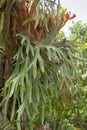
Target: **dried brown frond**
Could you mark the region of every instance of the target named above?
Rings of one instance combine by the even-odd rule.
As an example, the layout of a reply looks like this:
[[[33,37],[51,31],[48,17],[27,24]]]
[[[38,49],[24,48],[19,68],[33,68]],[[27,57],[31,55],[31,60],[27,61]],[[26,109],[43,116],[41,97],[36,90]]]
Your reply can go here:
[[[65,13],[62,18],[60,23],[58,16],[57,18],[55,14],[55,13],[56,12],[51,9],[45,10],[43,14],[43,11],[41,14],[41,7],[42,9],[41,5],[37,7],[39,8],[37,9],[36,10],[35,3],[35,2],[31,0],[20,0],[19,10],[17,10],[17,33],[20,33],[29,37],[31,41],[41,41],[39,42],[43,41],[43,40],[46,36],[48,34],[54,30],[56,28],[60,28],[64,26],[67,21],[72,19],[77,16],[74,13],[71,17],[70,12],[65,12]],[[26,19],[30,19],[27,23],[23,25],[24,21],[28,20]],[[61,24],[58,24],[59,23]]]

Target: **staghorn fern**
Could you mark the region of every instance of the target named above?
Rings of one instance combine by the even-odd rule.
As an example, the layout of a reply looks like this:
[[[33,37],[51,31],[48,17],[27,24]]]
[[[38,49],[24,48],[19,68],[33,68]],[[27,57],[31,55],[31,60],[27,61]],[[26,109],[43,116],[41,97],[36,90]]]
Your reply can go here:
[[[76,73],[76,69],[75,65],[73,61],[74,60],[72,55],[73,51],[73,48],[71,51],[71,46],[68,45],[71,43],[67,42],[65,44],[66,47],[57,47],[53,45],[43,45],[39,43],[35,42],[32,44],[30,44],[30,39],[27,37],[20,35],[22,38],[20,47],[17,53],[14,57],[15,62],[15,66],[14,70],[12,74],[6,83],[3,92],[7,94],[6,95],[3,100],[1,104],[2,106],[3,102],[5,106],[4,113],[5,115],[7,112],[7,104],[8,104],[11,97],[13,97],[13,101],[12,105],[11,110],[10,120],[13,121],[15,116],[15,112],[17,115],[17,129],[19,130],[21,129],[20,124],[21,119],[24,112],[26,113],[27,118],[29,122],[30,129],[32,130],[34,126],[33,124],[36,119],[36,118],[39,113],[40,110],[41,112],[40,117],[42,125],[44,122],[45,107],[45,103],[49,100],[49,96],[48,95],[57,97],[61,93],[62,97],[66,97],[66,92],[68,96],[68,99],[72,92],[72,97],[75,92],[74,90],[75,86],[73,84],[73,80]],[[56,45],[58,44],[60,43],[56,43]]]
[[[25,5],[26,0],[20,0],[20,1],[19,5],[21,9],[23,9],[21,14],[20,10],[16,10],[17,20],[17,25],[15,29],[16,29],[17,33],[21,33],[19,34],[17,39],[19,39],[19,35],[21,40],[18,44],[18,50],[15,56],[14,57],[14,70],[13,72],[7,81],[4,88],[3,89],[1,94],[4,95],[3,98],[2,103],[1,101],[0,106],[4,105],[4,111],[3,113],[6,118],[7,114],[9,107],[11,111],[10,118],[11,122],[15,122],[17,126],[17,130],[21,130],[21,122],[23,114],[26,114],[27,118],[28,125],[30,129],[31,130],[34,128],[34,123],[37,118],[38,114],[40,114],[40,121],[42,125],[44,123],[45,107],[45,103],[50,100],[49,99],[49,95],[54,97],[56,98],[60,95],[62,95],[62,99],[68,95],[67,97],[69,100],[69,96],[75,94],[76,92],[74,91],[76,87],[73,84],[73,79],[75,75],[76,71],[75,61],[78,57],[72,54],[76,51],[75,50],[74,45],[70,42],[65,41],[64,43],[60,42],[61,43],[54,43],[56,35],[58,34],[60,29],[63,27],[67,20],[69,20],[70,15],[68,13],[68,19],[66,16],[66,11],[63,7],[57,9],[56,16],[55,15],[55,7],[56,1],[44,1],[40,0],[39,2],[35,3],[36,7],[34,11],[33,9],[33,3],[25,8],[26,3]],[[9,104],[10,100],[13,100],[12,104]],[[26,12],[29,8],[30,12]],[[50,14],[50,11],[53,11],[52,14]],[[46,19],[40,19],[44,17]],[[48,7],[49,3],[50,5],[48,9]],[[44,11],[44,6],[46,7]],[[42,10],[39,9],[42,7]],[[34,12],[32,13],[31,13],[32,10]],[[41,32],[41,28],[42,30],[42,35]],[[39,27],[39,32],[38,30]]]

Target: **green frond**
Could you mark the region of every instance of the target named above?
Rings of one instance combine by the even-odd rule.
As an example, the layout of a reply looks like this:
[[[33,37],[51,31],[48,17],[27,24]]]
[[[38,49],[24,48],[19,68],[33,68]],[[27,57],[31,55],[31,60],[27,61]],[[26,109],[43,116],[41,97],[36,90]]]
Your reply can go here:
[[[40,124],[43,124],[44,122],[46,108],[45,105],[50,101],[50,97],[51,97],[58,100],[63,103],[71,101],[70,100],[70,96],[76,96],[77,93],[79,93],[79,80],[77,74],[78,67],[77,64],[77,59],[78,61],[85,60],[78,56],[78,53],[72,41],[67,41],[66,39],[62,41],[57,39],[56,41],[54,37],[58,34],[61,27],[60,24],[63,18],[66,9],[62,8],[60,8],[60,12],[53,17],[52,21],[53,20],[59,16],[60,16],[59,22],[50,33],[48,29],[47,22],[48,22],[46,18],[43,22],[47,32],[48,32],[45,38],[40,41],[35,40],[31,42],[31,38],[28,37],[17,33],[17,37],[21,36],[20,37],[20,42],[17,49],[18,49],[17,52],[13,58],[14,68],[14,69],[8,80],[6,82],[1,94],[3,95],[3,98],[0,104],[0,107],[3,106],[3,110],[4,116],[5,118],[7,116],[9,100],[10,101],[11,99],[12,103],[10,109],[10,120],[11,122],[15,122],[13,126],[17,126],[17,130],[21,130],[21,120],[25,112],[28,121],[29,129],[32,130],[34,129],[34,124],[37,119],[37,118],[39,114],[39,120]],[[43,1],[40,0],[38,5],[38,1],[36,1],[36,10],[35,15],[41,13],[43,12],[43,16],[48,15],[44,13],[44,8],[49,15],[50,9],[54,11],[55,13],[55,8],[56,0],[53,2],[52,0],[49,4],[49,0]],[[5,47],[3,41],[2,35],[3,23],[3,15],[1,15],[0,24],[0,31],[1,35],[0,42],[0,60],[5,54]],[[34,20],[37,20],[35,24],[35,29],[37,28],[39,21],[36,16]],[[0,3],[0,7],[1,9],[5,2],[5,0],[1,0]],[[32,18],[25,21],[24,24],[25,24],[34,18],[33,16]],[[39,13],[38,12],[38,6],[40,3],[39,12]],[[11,2],[8,0],[9,4]],[[9,50],[11,51],[11,47]],[[46,6],[46,8],[43,7]],[[51,103],[50,106],[51,108]]]
[[[13,102],[11,114],[11,122],[14,118],[15,113],[17,113],[17,118],[18,122],[17,123],[17,127],[20,128],[20,123],[19,123],[24,112],[25,110],[28,119],[30,123],[28,124],[31,128],[31,130],[33,129],[33,124],[36,119],[36,118],[39,113],[37,112],[41,111],[41,122],[43,125],[44,120],[45,106],[44,108],[45,103],[49,100],[49,95],[52,96],[57,97],[60,92],[62,96],[65,95],[69,95],[72,91],[73,89],[73,95],[75,93],[74,88],[73,79],[76,73],[76,69],[75,62],[72,62],[75,60],[72,55],[73,51],[76,51],[70,48],[72,47],[67,45],[70,43],[65,43],[66,48],[62,46],[60,47],[56,47],[58,43],[51,45],[43,45],[37,42],[30,44],[30,40],[27,37],[20,35],[22,38],[20,48],[19,48],[17,53],[14,57],[15,63],[15,68],[12,74],[9,78],[5,85],[5,87],[2,92],[6,92],[6,95],[3,100],[1,104],[2,105],[4,101],[5,108],[7,108],[6,105],[12,96],[13,98]],[[20,102],[19,103],[17,110],[15,112],[16,102]],[[4,113],[6,113],[7,109],[4,109]]]

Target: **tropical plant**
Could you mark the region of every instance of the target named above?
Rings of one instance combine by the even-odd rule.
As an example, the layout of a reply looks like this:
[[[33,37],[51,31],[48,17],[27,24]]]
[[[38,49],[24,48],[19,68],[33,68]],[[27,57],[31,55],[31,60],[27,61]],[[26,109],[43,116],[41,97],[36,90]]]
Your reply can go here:
[[[87,23],[84,23],[80,21],[76,22],[76,23],[74,22],[70,28],[70,39],[74,38],[76,41],[77,42],[81,43],[79,44],[77,44],[77,48],[82,54],[86,59],[87,57]],[[84,63],[86,64],[79,62],[78,64],[80,69],[79,69],[78,73],[79,71],[78,75],[80,75],[80,77],[82,85],[81,92],[82,98],[80,102],[79,101],[77,105],[79,106],[79,107],[82,119],[82,123],[85,129],[87,128],[87,126],[85,122],[86,122],[87,107],[86,104],[86,93],[87,89],[86,91],[87,83],[87,62]],[[75,121],[76,123],[76,120]]]
[[[77,21],[79,22],[72,22],[72,24],[69,28],[70,32],[70,39],[73,39],[74,41],[74,39],[78,42],[82,43],[86,43],[87,41],[87,23],[83,23],[82,21]]]
[[[1,75],[0,80],[0,89],[1,87],[0,98],[1,101],[0,106],[5,109],[2,109],[2,112],[5,118],[9,116],[9,125],[4,125],[6,126],[1,125],[1,129],[10,129],[10,128],[19,130],[24,129],[28,129],[32,130],[37,127],[36,125],[39,118],[39,125],[44,124],[46,110],[50,104],[46,108],[46,104],[50,101],[50,97],[61,102],[61,106],[71,101],[73,102],[74,97],[79,97],[79,79],[77,75],[78,66],[77,65],[77,59],[82,61],[82,57],[79,58],[76,52],[75,43],[72,41],[63,40],[61,41],[55,40],[60,30],[65,24],[69,19],[73,19],[76,15],[74,13],[71,17],[65,8],[60,7],[60,1],[52,0],[33,0],[7,0],[5,10],[2,9],[4,4],[3,0],[1,0],[0,7],[3,13],[1,14],[2,20],[0,20],[0,28],[3,27],[0,31],[1,36],[0,49],[0,71]]]

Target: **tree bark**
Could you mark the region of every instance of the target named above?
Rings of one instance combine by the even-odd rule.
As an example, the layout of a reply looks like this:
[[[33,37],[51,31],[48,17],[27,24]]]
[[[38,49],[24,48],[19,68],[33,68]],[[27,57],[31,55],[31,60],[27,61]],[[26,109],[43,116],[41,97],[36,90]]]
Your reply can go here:
[[[0,93],[1,91],[1,90],[4,85],[4,76],[5,64],[5,56],[2,55],[0,58]]]
[[[0,110],[0,130],[4,130],[6,126],[7,127],[8,125],[9,129],[9,130],[13,130],[11,127],[11,125],[8,119],[9,118],[4,119],[3,115]]]

